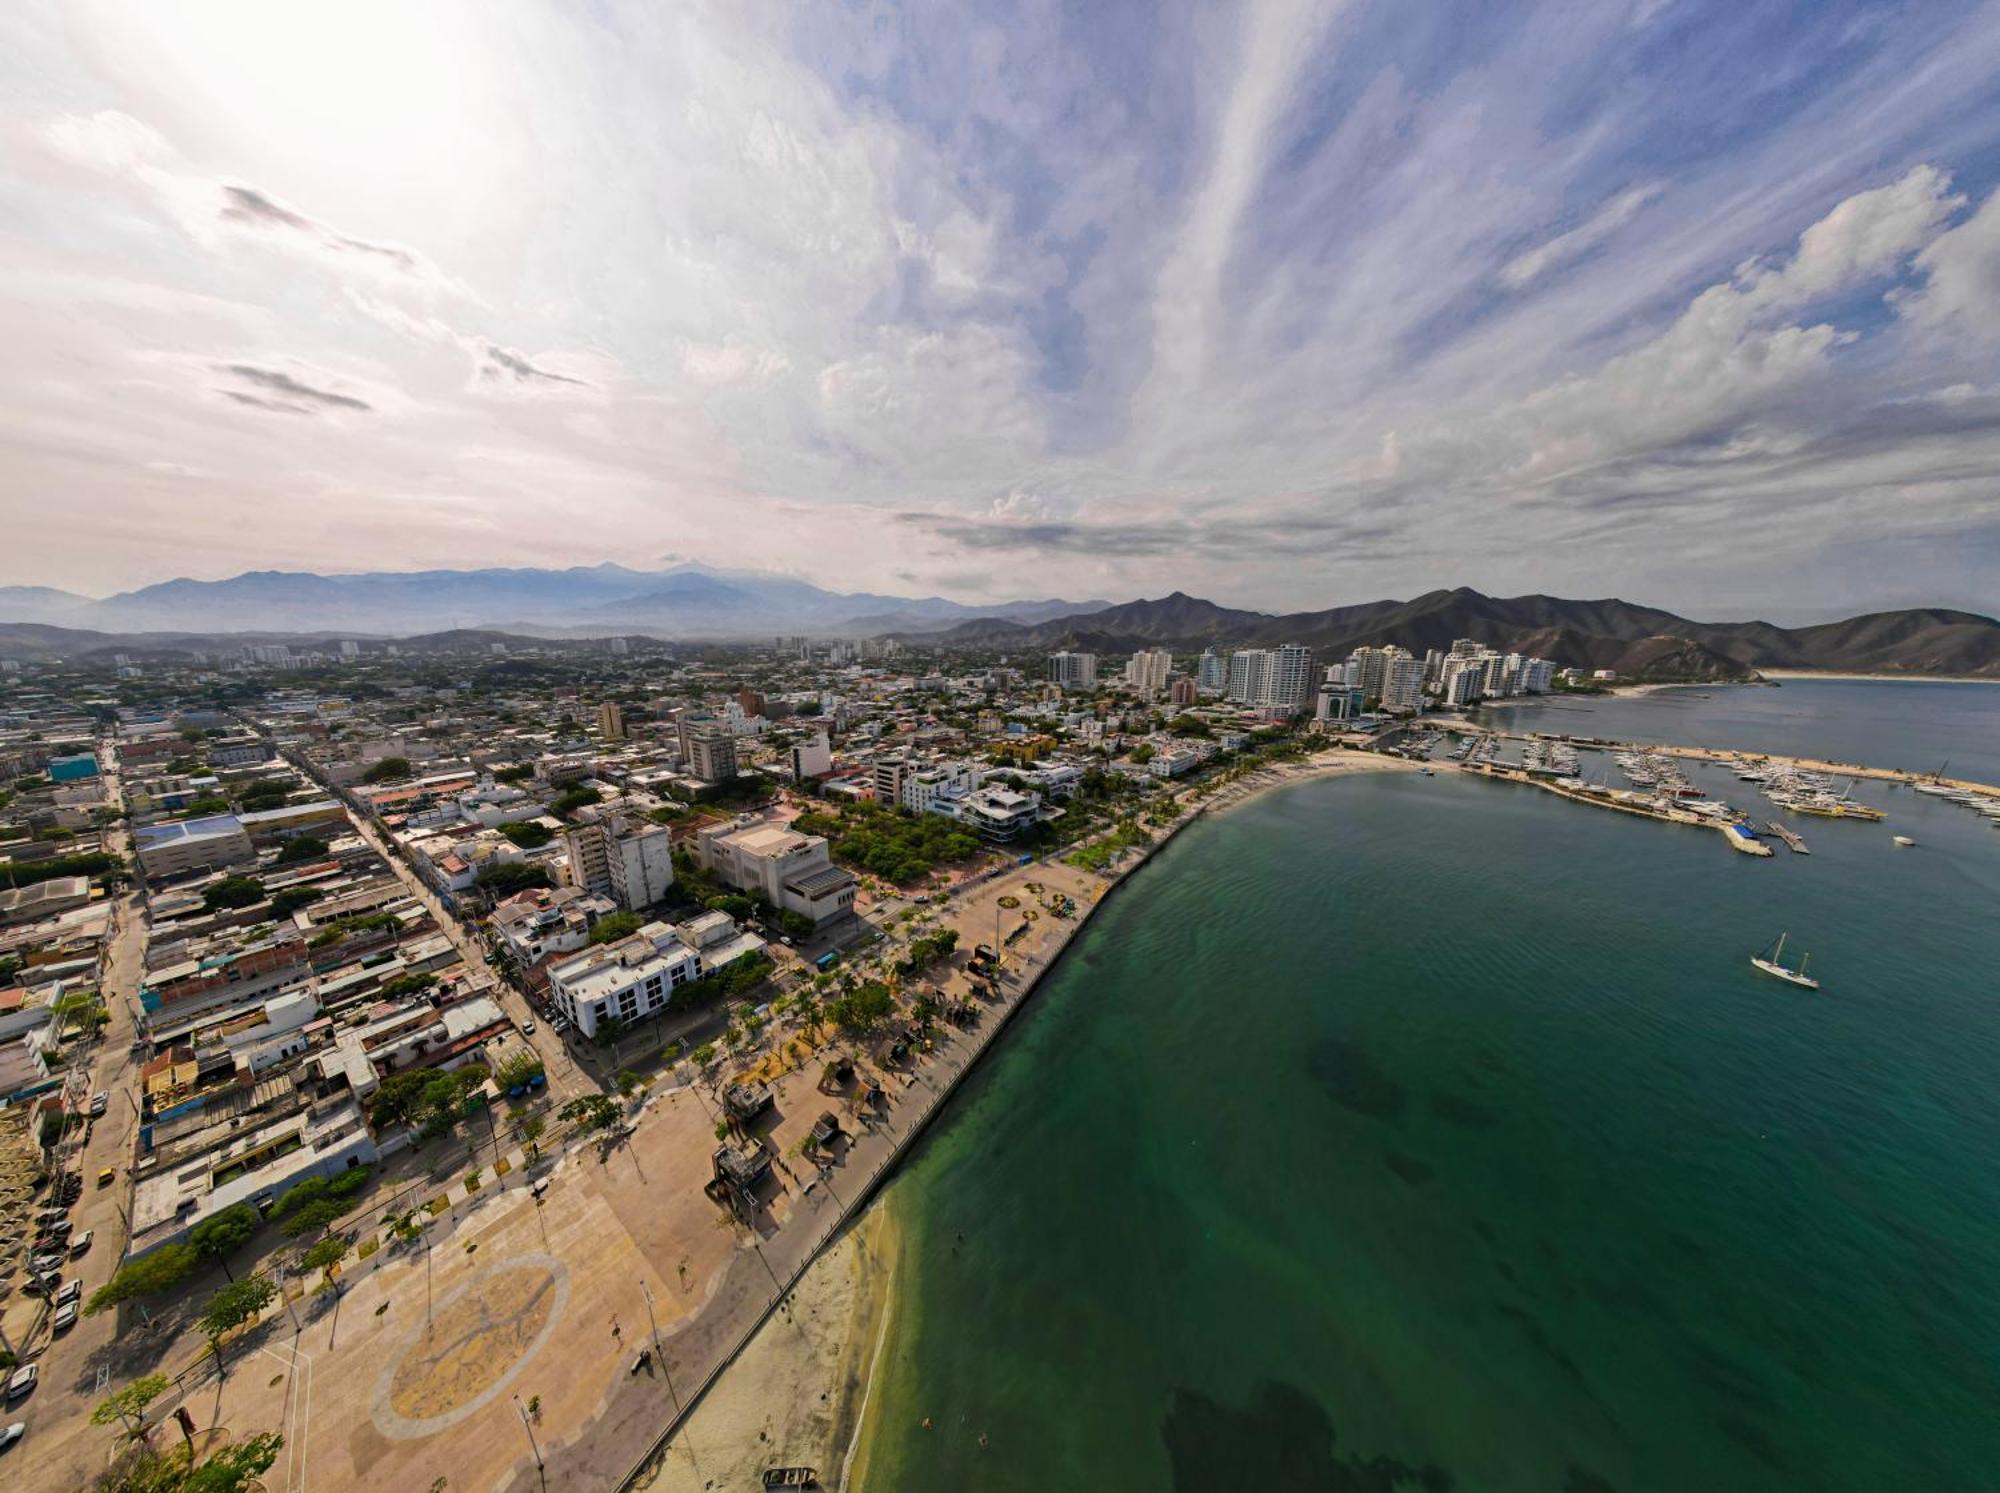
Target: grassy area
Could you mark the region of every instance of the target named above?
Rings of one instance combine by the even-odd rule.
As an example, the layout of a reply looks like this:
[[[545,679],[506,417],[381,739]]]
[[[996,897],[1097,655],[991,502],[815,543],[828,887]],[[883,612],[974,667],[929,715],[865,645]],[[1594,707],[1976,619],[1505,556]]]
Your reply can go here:
[[[1147,844],[1151,838],[1147,831],[1134,821],[1128,820],[1120,823],[1108,834],[1070,853],[1063,858],[1067,863],[1083,869],[1095,871],[1102,870],[1121,854]]]

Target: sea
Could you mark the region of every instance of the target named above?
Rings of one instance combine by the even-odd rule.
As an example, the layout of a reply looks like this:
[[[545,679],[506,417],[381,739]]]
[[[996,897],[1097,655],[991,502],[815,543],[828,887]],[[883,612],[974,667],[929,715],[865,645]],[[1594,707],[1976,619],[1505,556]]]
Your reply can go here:
[[[858,1462],[870,1490],[1538,1490],[1993,1490],[2000,1476],[2000,832],[1971,811],[1885,784],[1860,785],[1887,822],[1802,821],[1812,853],[1750,859],[1707,831],[1630,818],[1504,782],[1385,773],[1297,783],[1189,828],[1108,899],[882,1196],[903,1242]],[[2000,780],[2000,687],[1820,682],[1590,702],[1590,725],[1546,705],[1508,712],[1520,725],[1909,766]],[[1782,933],[1824,983],[1814,994],[1755,973],[1747,961]]]

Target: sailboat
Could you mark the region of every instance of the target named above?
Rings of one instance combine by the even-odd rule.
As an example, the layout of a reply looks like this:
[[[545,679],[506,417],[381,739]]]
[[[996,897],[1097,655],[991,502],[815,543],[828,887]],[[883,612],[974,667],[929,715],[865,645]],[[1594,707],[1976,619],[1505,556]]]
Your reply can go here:
[[[1808,974],[1809,955],[1803,957],[1797,970],[1786,966],[1781,961],[1788,934],[1781,934],[1773,948],[1751,959],[1752,966],[1783,981],[1805,988],[1816,990],[1820,988],[1820,982]]]

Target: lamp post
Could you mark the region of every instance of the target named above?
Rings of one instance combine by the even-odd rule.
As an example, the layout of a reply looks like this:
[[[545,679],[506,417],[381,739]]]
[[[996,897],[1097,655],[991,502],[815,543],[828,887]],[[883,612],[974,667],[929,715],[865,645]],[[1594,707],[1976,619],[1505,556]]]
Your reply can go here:
[[[655,1356],[659,1364],[677,1411],[680,1407],[677,1392],[673,1386],[663,1349],[659,1341],[652,1294],[647,1283],[642,1277],[639,1282],[646,1303]]]
[[[533,1432],[531,1419],[526,1407],[522,1403],[518,1394],[514,1394],[512,1397],[520,1413],[531,1447],[538,1472],[545,1471],[545,1464],[539,1451],[539,1447]]]

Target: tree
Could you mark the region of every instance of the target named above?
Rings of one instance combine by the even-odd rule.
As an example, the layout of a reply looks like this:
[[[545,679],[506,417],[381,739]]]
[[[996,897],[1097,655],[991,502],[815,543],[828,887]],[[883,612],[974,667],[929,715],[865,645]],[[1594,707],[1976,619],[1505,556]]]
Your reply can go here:
[[[621,1095],[628,1096],[643,1083],[643,1076],[630,1069],[620,1070],[616,1077],[617,1086]]]
[[[611,1047],[621,1038],[625,1029],[625,1022],[617,1016],[606,1016],[597,1025],[593,1039],[599,1047]]]
[[[843,1033],[851,1037],[862,1035],[886,1020],[895,1007],[887,986],[871,980],[831,1003],[826,1012]]]
[[[601,917],[591,929],[589,941],[592,945],[600,945],[616,941],[637,932],[642,925],[642,920],[638,914],[631,912],[620,912]]]
[[[372,785],[403,781],[412,775],[411,764],[407,758],[400,756],[391,756],[383,759],[367,770],[363,777],[363,782]]]
[[[723,912],[732,918],[739,919],[747,918],[754,910],[754,904],[747,897],[734,894],[723,894],[709,899],[707,905],[712,910]]]
[[[85,1306],[85,1315],[91,1315],[129,1299],[164,1292],[183,1282],[198,1268],[200,1258],[192,1246],[184,1243],[169,1243],[123,1265],[106,1284],[91,1295]]]
[[[580,785],[566,791],[553,800],[550,806],[552,812],[567,819],[576,809],[602,801],[602,793],[594,788]]]
[[[228,1277],[233,1280],[225,1259],[241,1247],[258,1231],[262,1219],[250,1204],[238,1204],[219,1212],[195,1226],[189,1236],[189,1243],[202,1261],[221,1265]]]
[[[554,838],[555,832],[545,824],[532,821],[504,821],[498,828],[516,845],[524,849],[536,849],[548,844]]]
[[[263,900],[266,894],[262,883],[252,876],[229,876],[207,887],[203,894],[203,907],[209,911],[246,907]]]
[[[267,1275],[253,1275],[227,1285],[215,1293],[197,1320],[197,1325],[208,1338],[220,1368],[224,1362],[221,1346],[221,1338],[231,1330],[258,1317],[277,1296],[277,1287]]]
[[[606,1095],[594,1093],[581,1096],[566,1103],[558,1113],[558,1118],[577,1125],[582,1132],[587,1133],[608,1128],[617,1122],[619,1112],[617,1104]]]
[[[514,1053],[503,1060],[493,1072],[494,1085],[504,1094],[525,1087],[535,1079],[545,1074],[545,1066],[542,1059],[532,1051],[523,1050]]]
[[[311,1246],[300,1259],[305,1269],[318,1270],[322,1273],[320,1291],[333,1290],[333,1275],[335,1269],[351,1250],[351,1242],[342,1235],[330,1234]]]
[[[324,858],[329,852],[328,842],[309,835],[299,835],[287,841],[279,853],[278,861],[281,865]]]
[[[271,911],[274,918],[282,919],[288,917],[300,908],[319,899],[323,894],[320,890],[306,887],[286,888],[274,895],[271,901]]]
[[[284,1438],[274,1433],[263,1433],[218,1448],[206,1462],[192,1466],[187,1446],[177,1442],[158,1452],[141,1442],[133,1442],[105,1472],[100,1473],[90,1486],[94,1493],[242,1493],[275,1463]]]
[[[501,862],[490,865],[478,874],[475,883],[480,889],[498,900],[531,888],[553,886],[548,869],[540,864],[524,862]]]
[[[145,1407],[169,1388],[171,1381],[166,1374],[154,1373],[132,1381],[101,1401],[91,1412],[90,1424],[103,1426],[118,1421],[134,1435],[143,1424]]]

